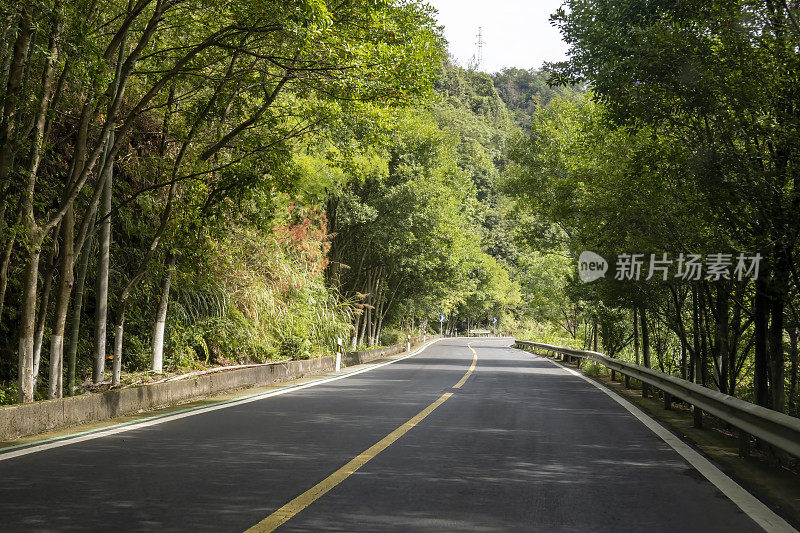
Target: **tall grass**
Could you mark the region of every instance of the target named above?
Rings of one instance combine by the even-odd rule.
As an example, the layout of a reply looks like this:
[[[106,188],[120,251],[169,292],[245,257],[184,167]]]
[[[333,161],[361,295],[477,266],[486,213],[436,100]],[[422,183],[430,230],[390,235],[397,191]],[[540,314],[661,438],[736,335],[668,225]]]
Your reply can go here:
[[[204,283],[191,278],[180,280],[170,311],[167,344],[167,362],[175,366],[188,366],[194,360],[220,364],[254,362],[291,358],[308,358],[335,352],[337,339],[349,337],[352,309],[325,285],[322,274],[324,255],[304,253],[306,248],[323,246],[322,242],[304,242],[302,248],[281,240],[280,235],[264,235],[246,228],[232,228],[229,239],[213,242]]]

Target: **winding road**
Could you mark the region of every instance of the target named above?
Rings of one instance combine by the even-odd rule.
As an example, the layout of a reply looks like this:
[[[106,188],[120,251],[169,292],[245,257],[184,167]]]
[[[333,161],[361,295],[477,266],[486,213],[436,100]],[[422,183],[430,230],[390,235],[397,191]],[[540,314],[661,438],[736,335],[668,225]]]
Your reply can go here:
[[[415,355],[334,380],[322,380],[306,386],[140,424],[132,424],[110,435],[101,433],[4,452],[0,450],[0,530],[189,531],[354,531],[761,531],[771,512],[736,485],[729,491],[715,479],[648,426],[611,393],[551,361],[509,347],[510,339],[441,339]]]

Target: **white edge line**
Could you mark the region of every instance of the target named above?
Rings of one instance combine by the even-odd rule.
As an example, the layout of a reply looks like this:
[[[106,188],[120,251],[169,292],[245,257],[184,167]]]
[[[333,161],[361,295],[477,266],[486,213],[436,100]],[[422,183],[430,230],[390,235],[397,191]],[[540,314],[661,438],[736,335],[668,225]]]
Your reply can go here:
[[[290,386],[277,390],[253,395],[239,400],[227,401],[219,404],[194,408],[183,412],[143,421],[139,423],[135,422],[106,430],[101,430],[73,437],[66,437],[58,440],[3,453],[0,450],[0,461],[3,461],[30,454],[95,439],[152,426],[208,412],[249,403],[276,396],[347,378],[359,374],[401,361],[419,354],[432,345],[447,337],[430,341],[415,351],[401,357],[395,358],[385,362],[375,364],[363,369],[332,377],[319,379],[309,383],[294,386]]]
[[[762,502],[724,473],[715,465],[705,457],[629,401],[610,389],[585,376],[576,370],[566,367],[551,359],[533,354],[538,358],[548,361],[568,372],[581,378],[606,394],[623,407],[679,454],[693,467],[722,492],[736,505],[754,521],[765,530],[769,532],[798,533],[790,524],[778,515]]]

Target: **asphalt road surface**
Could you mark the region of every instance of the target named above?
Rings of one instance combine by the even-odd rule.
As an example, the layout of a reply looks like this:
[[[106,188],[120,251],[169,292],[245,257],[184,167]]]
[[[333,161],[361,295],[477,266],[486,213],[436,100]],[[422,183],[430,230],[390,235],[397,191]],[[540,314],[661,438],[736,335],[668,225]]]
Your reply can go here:
[[[0,531],[59,530],[221,531],[268,530],[280,523],[279,531],[721,531],[762,531],[761,527],[673,449],[607,394],[552,362],[508,347],[510,340],[444,339],[412,357],[346,378],[275,396],[119,433],[5,459],[0,451]]]

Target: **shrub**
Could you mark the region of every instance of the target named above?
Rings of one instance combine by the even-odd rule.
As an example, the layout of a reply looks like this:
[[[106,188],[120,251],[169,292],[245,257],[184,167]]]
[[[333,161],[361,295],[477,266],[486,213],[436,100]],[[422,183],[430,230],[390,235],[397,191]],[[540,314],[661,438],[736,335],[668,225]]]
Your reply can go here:
[[[401,330],[392,328],[391,329],[387,328],[383,333],[379,342],[381,345],[388,346],[398,344],[405,341],[405,334]]]
[[[152,348],[150,344],[143,338],[135,335],[131,335],[125,339],[127,344],[124,348],[123,360],[128,370],[136,372],[141,371],[145,371],[149,369],[151,364]]]
[[[279,359],[308,359],[312,357],[309,349],[307,340],[294,335],[288,335],[281,340],[279,348]]]
[[[586,375],[594,377],[599,376],[602,372],[602,368],[600,364],[592,360],[587,359],[583,359],[581,362],[580,367]]]

